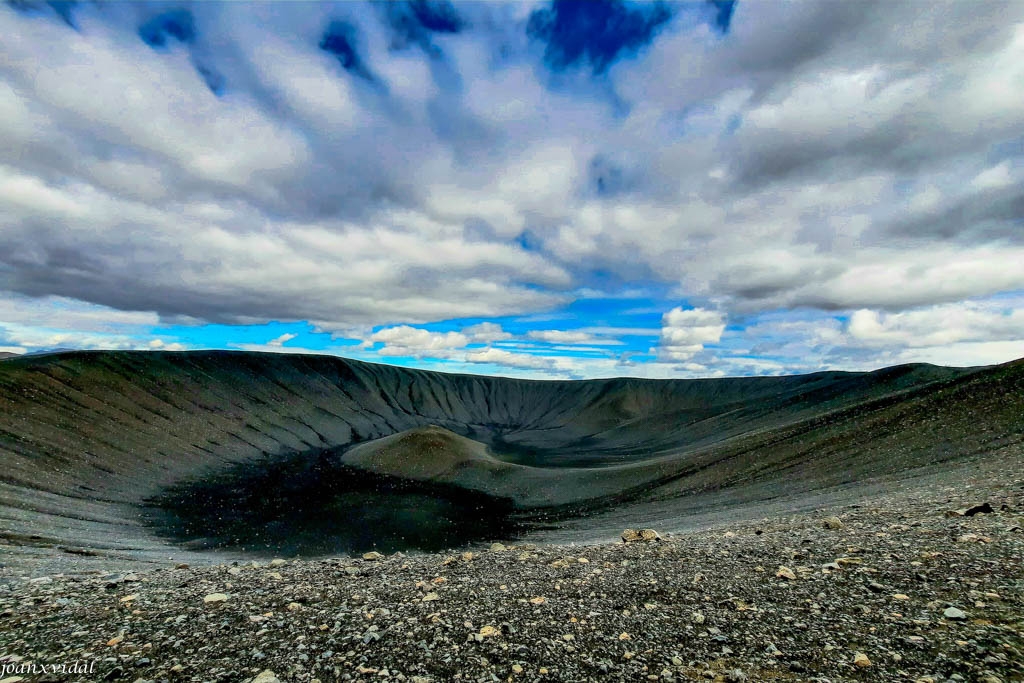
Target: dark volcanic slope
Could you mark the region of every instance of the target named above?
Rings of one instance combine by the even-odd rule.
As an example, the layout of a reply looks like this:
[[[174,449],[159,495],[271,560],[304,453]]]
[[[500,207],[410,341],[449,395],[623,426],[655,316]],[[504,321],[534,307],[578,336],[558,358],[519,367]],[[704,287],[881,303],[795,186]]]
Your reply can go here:
[[[152,559],[175,554],[144,528],[140,503],[184,482],[218,474],[233,465],[306,454],[311,458],[330,453],[376,473],[433,479],[514,499],[518,507],[593,505],[611,501],[655,501],[682,498],[690,506],[707,494],[732,489],[749,499],[815,490],[869,476],[883,475],[1020,443],[1024,429],[1024,363],[971,370],[911,364],[870,373],[820,373],[792,377],[660,381],[629,379],[543,382],[423,372],[329,357],[221,352],[84,352],[9,359],[0,364],[0,523],[7,555],[51,557],[56,547],[74,553],[102,551]],[[456,454],[443,447],[439,457],[456,459],[442,476],[402,470],[400,460],[376,457],[392,442],[375,440],[432,425],[446,429]]]

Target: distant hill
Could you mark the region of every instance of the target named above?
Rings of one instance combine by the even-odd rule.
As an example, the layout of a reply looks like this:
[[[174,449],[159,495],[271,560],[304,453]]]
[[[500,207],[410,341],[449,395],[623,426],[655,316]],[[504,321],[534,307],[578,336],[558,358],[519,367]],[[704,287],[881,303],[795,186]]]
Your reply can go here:
[[[0,352],[0,360],[1,360],[18,356],[19,354],[12,353],[8,352]]]

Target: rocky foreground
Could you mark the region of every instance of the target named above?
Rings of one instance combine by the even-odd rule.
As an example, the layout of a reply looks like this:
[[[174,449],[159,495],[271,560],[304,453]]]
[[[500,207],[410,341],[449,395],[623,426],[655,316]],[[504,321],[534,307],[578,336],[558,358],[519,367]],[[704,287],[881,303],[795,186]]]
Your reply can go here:
[[[1022,681],[1024,677],[1024,482],[1020,469],[995,470],[974,480],[900,492],[835,509],[647,540],[637,534],[628,542],[598,546],[497,545],[465,553],[387,556],[170,568],[135,574],[86,574],[17,579],[0,590],[0,680],[241,681],[382,681],[791,680]]]

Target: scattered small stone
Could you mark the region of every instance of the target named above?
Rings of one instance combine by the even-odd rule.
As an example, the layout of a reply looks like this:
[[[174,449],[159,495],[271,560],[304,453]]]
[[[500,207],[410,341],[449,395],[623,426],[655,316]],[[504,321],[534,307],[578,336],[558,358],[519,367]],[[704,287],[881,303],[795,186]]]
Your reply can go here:
[[[206,595],[203,599],[204,603],[209,604],[216,604],[226,602],[228,599],[228,595],[224,593],[213,593]]]
[[[966,508],[964,512],[964,516],[972,517],[978,514],[992,514],[994,511],[989,501]]]
[[[363,554],[362,557],[364,560],[371,561],[377,561],[383,559],[384,555],[380,553],[375,551],[371,551]]]
[[[765,534],[758,539],[752,523],[736,522],[726,543],[722,526],[667,536],[663,544],[645,543],[641,532],[625,545],[543,546],[487,544],[493,551],[467,561],[462,553],[389,555],[379,563],[343,557],[323,560],[264,562],[258,571],[248,562],[194,565],[189,572],[160,570],[130,573],[54,574],[42,583],[15,576],[0,583],[0,665],[15,662],[7,652],[54,660],[71,653],[90,652],[97,669],[88,679],[145,682],[199,680],[262,683],[372,680],[420,683],[449,680],[458,671],[464,681],[587,680],[708,681],[751,680],[913,680],[932,670],[931,681],[1002,683],[1020,678],[1020,648],[1007,626],[1021,620],[1014,571],[1024,540],[1005,531],[1019,509],[1009,493],[991,500],[995,509],[1003,499],[1013,502],[1013,511],[997,519],[942,518],[955,487],[931,495],[915,489],[909,503],[844,509],[844,533],[822,532],[822,513],[798,513],[756,522]],[[222,658],[222,652],[238,652],[238,664]],[[970,531],[978,542],[955,542]]]
[[[508,548],[504,544],[497,542],[491,544],[490,549],[491,552],[505,552]]]

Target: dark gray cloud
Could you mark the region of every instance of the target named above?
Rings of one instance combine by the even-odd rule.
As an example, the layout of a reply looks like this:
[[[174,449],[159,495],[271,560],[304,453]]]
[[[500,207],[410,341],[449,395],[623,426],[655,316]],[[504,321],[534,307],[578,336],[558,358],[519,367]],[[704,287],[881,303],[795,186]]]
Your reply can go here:
[[[905,237],[911,240],[928,240],[932,239],[955,240],[969,245],[981,241],[1005,241],[1018,244],[1024,241],[1024,187],[1018,184],[1000,187],[986,187],[965,197],[954,199],[946,205],[941,205],[929,211],[888,227],[893,237]]]

